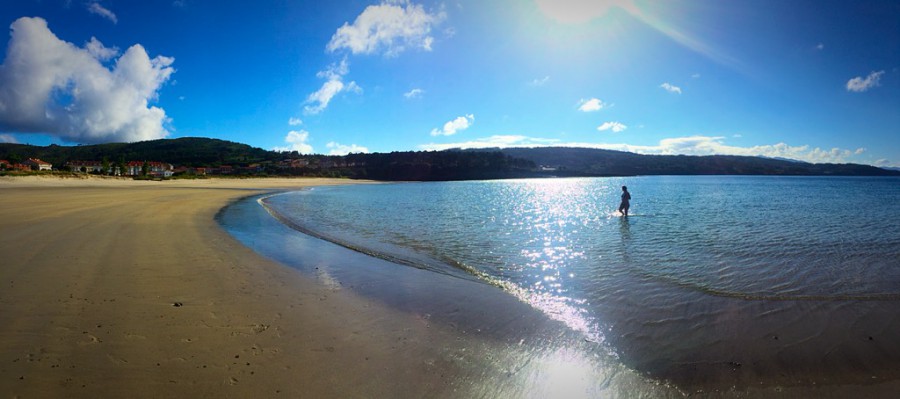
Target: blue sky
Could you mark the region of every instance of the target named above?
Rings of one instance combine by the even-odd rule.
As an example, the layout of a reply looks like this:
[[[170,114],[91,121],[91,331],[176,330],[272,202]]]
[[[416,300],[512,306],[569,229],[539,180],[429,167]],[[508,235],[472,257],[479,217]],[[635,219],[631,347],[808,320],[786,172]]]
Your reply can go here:
[[[900,167],[900,3],[893,1],[566,0],[428,1],[232,1],[20,0],[0,4],[0,22],[10,27],[0,52],[0,141],[45,145],[131,141],[170,137],[211,137],[246,143],[257,147],[329,154],[476,147],[567,145],[615,149],[654,154],[730,154],[784,157],[816,162],[850,162]]]

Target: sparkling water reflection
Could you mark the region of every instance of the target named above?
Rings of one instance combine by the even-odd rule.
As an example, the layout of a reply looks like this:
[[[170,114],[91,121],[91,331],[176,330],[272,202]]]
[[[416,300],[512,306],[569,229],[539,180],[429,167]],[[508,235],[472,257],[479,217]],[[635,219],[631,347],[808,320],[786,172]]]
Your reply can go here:
[[[750,380],[766,376],[826,373],[832,370],[879,370],[900,365],[900,345],[891,344],[890,336],[900,333],[900,317],[896,303],[900,298],[900,185],[896,178],[645,177],[625,179],[560,179],[383,185],[317,189],[268,198],[268,208],[304,230],[349,247],[406,265],[495,284],[613,352],[633,368],[664,378],[687,380],[696,377],[691,370],[706,369],[705,378],[729,377]],[[632,215],[623,219],[615,210],[623,183],[633,191]]]

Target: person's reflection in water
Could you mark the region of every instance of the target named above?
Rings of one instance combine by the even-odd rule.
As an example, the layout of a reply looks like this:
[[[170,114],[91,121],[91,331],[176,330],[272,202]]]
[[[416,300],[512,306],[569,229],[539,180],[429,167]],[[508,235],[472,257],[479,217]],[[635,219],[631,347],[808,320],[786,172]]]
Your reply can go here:
[[[630,263],[630,256],[629,245],[632,238],[630,228],[630,222],[628,218],[622,217],[624,218],[620,218],[619,224],[621,238],[620,247],[621,259],[627,263]]]

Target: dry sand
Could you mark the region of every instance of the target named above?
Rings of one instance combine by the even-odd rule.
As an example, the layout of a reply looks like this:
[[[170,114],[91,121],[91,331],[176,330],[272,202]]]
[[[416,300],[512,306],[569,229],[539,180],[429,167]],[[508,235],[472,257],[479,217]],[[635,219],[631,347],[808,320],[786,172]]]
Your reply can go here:
[[[233,200],[265,189],[353,183],[346,180],[312,179],[219,180],[144,182],[122,180],[37,178],[0,178],[0,397],[433,397],[466,396],[494,371],[477,366],[479,341],[356,296],[347,290],[335,290],[252,252],[222,230],[213,219],[217,211]]]

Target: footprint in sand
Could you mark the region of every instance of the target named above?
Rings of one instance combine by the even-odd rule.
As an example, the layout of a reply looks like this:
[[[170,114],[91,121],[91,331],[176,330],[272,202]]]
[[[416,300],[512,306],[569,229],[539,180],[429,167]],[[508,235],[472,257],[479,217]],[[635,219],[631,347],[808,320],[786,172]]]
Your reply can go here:
[[[77,343],[82,346],[96,344],[98,344],[102,342],[99,338],[91,334],[84,333],[85,337],[85,338]]]

